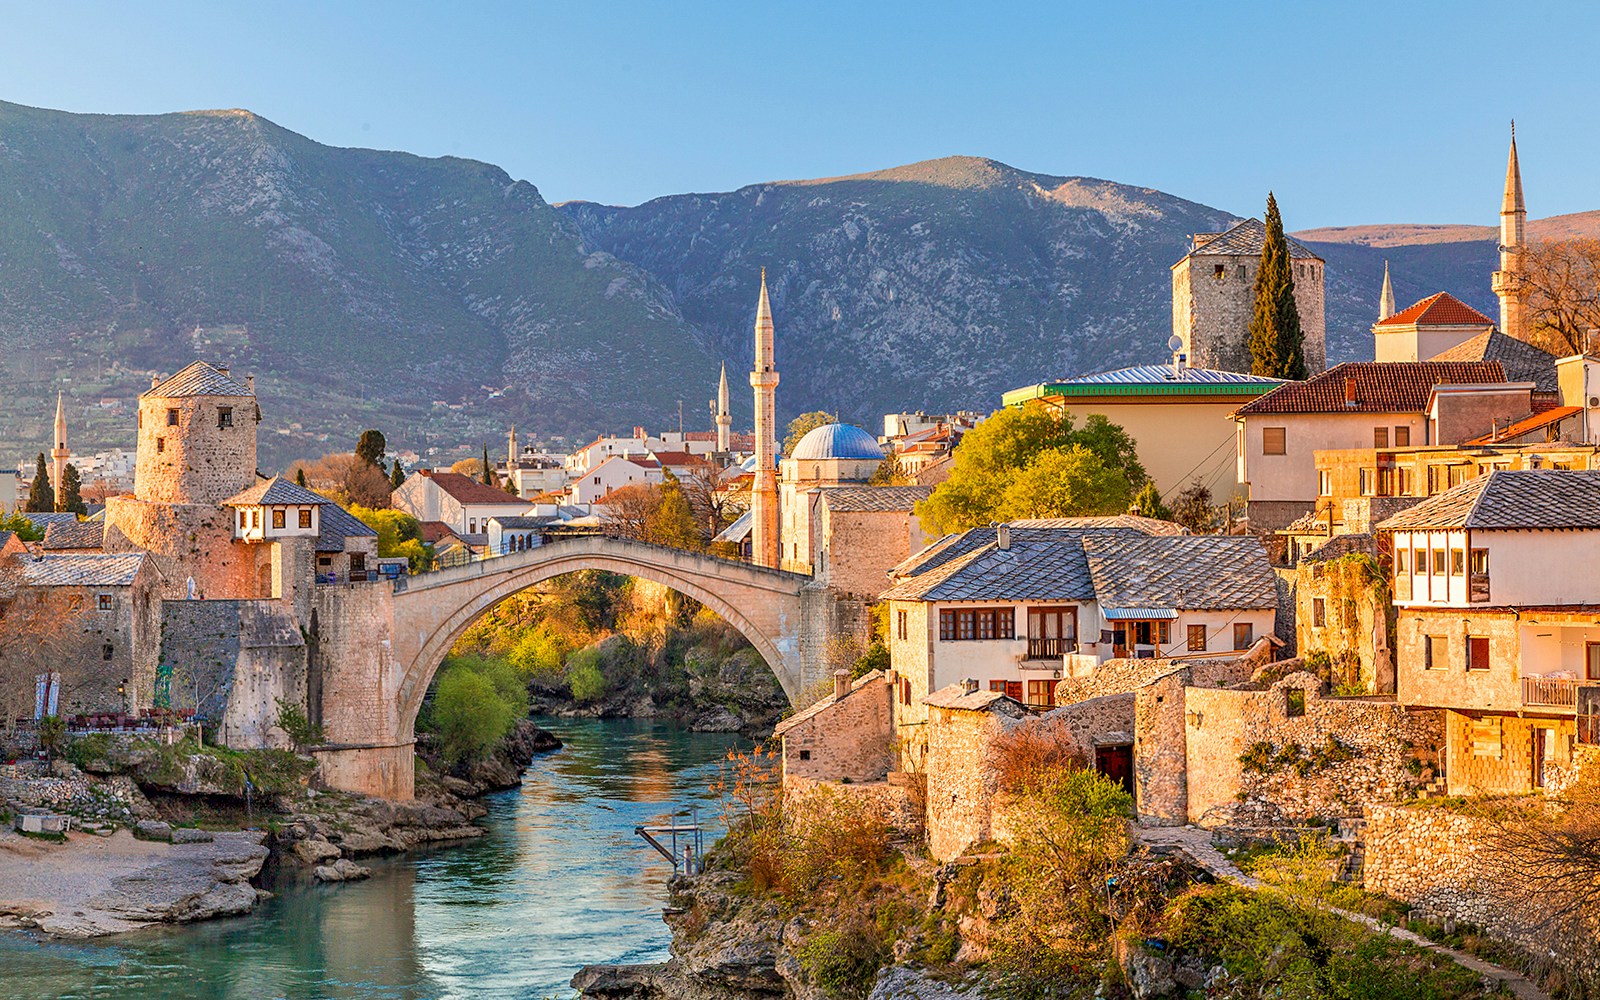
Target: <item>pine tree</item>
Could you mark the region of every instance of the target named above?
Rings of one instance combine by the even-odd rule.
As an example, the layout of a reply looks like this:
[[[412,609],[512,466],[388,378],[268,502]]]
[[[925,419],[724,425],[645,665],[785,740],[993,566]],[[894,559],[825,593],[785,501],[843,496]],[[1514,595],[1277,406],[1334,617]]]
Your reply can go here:
[[[373,429],[362,432],[355,449],[355,455],[368,465],[379,466],[386,451],[387,442],[384,435],[380,431]]]
[[[301,467],[296,470],[296,484],[303,488],[307,487],[307,482],[305,474],[304,467]]]
[[[492,466],[489,461],[487,447],[485,442],[483,449],[482,472],[482,482],[487,485],[491,486],[495,485],[495,478]]]
[[[1291,258],[1275,196],[1269,192],[1261,262],[1254,286],[1255,304],[1249,331],[1251,374],[1304,381],[1308,376],[1304,355],[1303,334],[1295,298]]]
[[[37,458],[36,469],[34,477],[24,509],[28,512],[53,512],[55,508],[55,496],[50,481],[44,453],[40,452]]]
[[[403,483],[405,479],[405,474],[399,459],[394,460],[390,478],[391,491],[398,489]]]
[[[81,495],[81,477],[75,466],[70,463],[64,466],[61,488],[57,500],[58,509],[63,512],[68,512],[82,516],[88,514],[87,507]]]

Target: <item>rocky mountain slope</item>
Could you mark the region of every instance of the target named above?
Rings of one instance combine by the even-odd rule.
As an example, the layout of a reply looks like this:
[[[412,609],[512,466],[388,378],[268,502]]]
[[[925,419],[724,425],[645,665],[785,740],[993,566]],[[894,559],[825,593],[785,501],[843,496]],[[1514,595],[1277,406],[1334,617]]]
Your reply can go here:
[[[1157,191],[1100,180],[1028,173],[988,159],[954,157],[849,177],[756,184],[730,193],[673,195],[630,208],[545,203],[534,186],[482,162],[323,146],[243,110],[144,116],[75,115],[0,103],[0,374],[9,392],[0,425],[0,467],[46,447],[56,389],[66,389],[75,451],[132,444],[132,401],[154,371],[172,371],[197,355],[255,372],[263,402],[263,466],[350,446],[361,427],[378,426],[405,448],[497,442],[507,423],[555,434],[674,422],[682,399],[688,428],[704,427],[718,362],[726,358],[736,383],[748,362],[759,267],[768,267],[779,337],[780,417],[820,407],[864,424],[897,407],[994,407],[1003,391],[1032,381],[1163,359],[1170,330],[1170,268],[1195,232],[1225,228],[1235,216]],[[1390,260],[1401,304],[1442,289],[1492,311],[1493,232],[1475,227],[1367,226],[1302,234],[1328,261],[1329,359],[1367,357],[1384,259]],[[1600,212],[1547,220],[1554,233],[1600,227]],[[734,392],[735,423],[748,423],[748,393]],[[1492,210],[1499,184],[1488,176],[1485,202]]]
[[[554,429],[586,430],[603,422],[664,418],[680,396],[699,399],[715,378],[715,363],[663,290],[639,270],[583,248],[571,225],[548,207],[534,187],[484,163],[323,146],[243,110],[134,117],[76,115],[0,103],[0,336],[0,375],[9,389],[0,456],[46,446],[55,389],[67,388],[79,411],[69,415],[78,445],[132,442],[132,414],[103,410],[149,386],[149,371],[171,371],[199,355],[257,373],[268,452],[315,453],[350,444],[363,426],[381,426],[416,446],[427,432],[446,441],[497,439],[509,414]]]

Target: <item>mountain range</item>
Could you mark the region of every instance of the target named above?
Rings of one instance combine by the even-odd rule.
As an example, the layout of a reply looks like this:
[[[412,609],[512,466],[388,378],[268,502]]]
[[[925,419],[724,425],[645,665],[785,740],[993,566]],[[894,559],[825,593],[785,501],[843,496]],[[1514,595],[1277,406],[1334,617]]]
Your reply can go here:
[[[362,427],[381,427],[398,446],[421,449],[500,441],[507,425],[565,436],[642,424],[704,428],[719,362],[738,386],[751,360],[750,333],[762,266],[766,269],[778,332],[780,418],[819,408],[870,427],[892,409],[993,408],[1004,390],[1044,379],[1164,359],[1171,329],[1169,266],[1185,252],[1190,234],[1225,229],[1237,216],[1155,190],[1097,179],[1029,173],[982,157],[952,157],[848,177],[755,184],[730,193],[669,195],[635,207],[546,203],[534,186],[478,161],[324,146],[243,110],[140,116],[79,115],[0,103],[0,370],[8,391],[0,423],[0,457],[25,456],[47,447],[56,391],[65,390],[74,451],[132,444],[131,403],[151,377],[202,357],[254,372],[263,405],[263,463],[349,448]],[[1297,235],[1327,260],[1329,361],[1366,357],[1385,258],[1402,304],[1444,289],[1489,312],[1496,240],[1488,227],[1391,225],[1325,229]],[[1600,212],[1535,222],[1551,235],[1600,232]],[[1485,216],[1494,221],[1499,171],[1485,164]],[[735,389],[735,425],[748,425],[749,393]]]

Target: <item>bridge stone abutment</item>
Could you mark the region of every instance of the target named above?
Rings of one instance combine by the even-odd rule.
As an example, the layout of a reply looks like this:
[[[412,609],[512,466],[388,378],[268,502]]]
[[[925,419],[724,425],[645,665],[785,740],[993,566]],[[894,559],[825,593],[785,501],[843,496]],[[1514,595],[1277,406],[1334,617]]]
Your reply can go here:
[[[829,636],[858,630],[860,608],[804,576],[644,543],[599,536],[560,540],[522,552],[401,579],[393,583],[318,588],[312,647],[311,702],[319,707],[328,745],[319,751],[324,782],[332,787],[393,798],[410,798],[413,792],[412,750],[415,718],[439,664],[463,632],[481,615],[505,598],[553,577],[582,570],[598,570],[653,580],[699,601],[728,621],[760,652],[792,702],[823,677]]]

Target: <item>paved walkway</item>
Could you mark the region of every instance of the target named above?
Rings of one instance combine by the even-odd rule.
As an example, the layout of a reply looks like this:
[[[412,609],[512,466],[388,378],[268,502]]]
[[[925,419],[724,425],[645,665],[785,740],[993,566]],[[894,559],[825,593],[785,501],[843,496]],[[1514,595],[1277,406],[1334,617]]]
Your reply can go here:
[[[1388,924],[1370,916],[1330,906],[1323,907],[1330,912],[1368,927],[1374,931],[1445,956],[1510,992],[1521,1000],[1553,1000],[1550,996],[1522,974],[1420,936],[1406,929]],[[1135,829],[1136,840],[1151,846],[1178,849],[1215,877],[1249,888],[1272,891],[1272,887],[1245,873],[1212,844],[1209,832],[1192,827],[1155,827]]]

